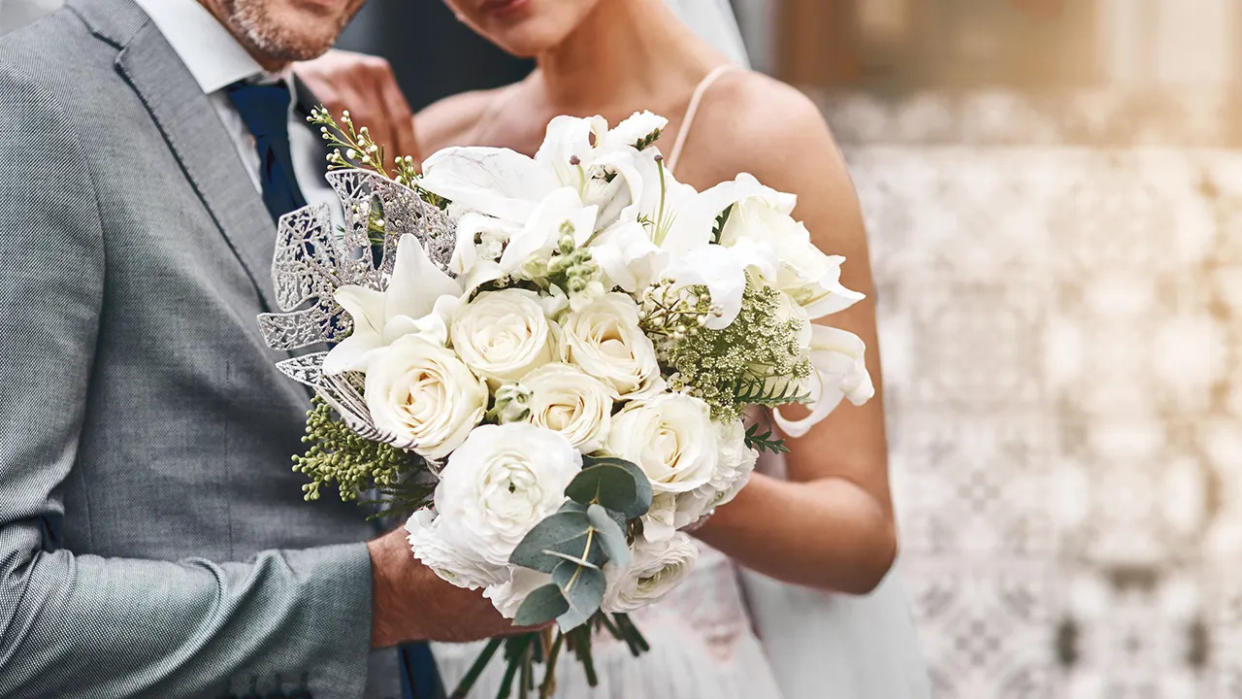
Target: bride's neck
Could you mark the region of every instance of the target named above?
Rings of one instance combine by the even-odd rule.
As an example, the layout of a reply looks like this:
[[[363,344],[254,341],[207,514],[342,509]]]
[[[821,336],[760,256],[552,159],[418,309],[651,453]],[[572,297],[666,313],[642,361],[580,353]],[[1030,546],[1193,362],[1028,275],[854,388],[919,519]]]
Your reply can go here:
[[[723,59],[717,52],[690,32],[662,0],[601,0],[579,26],[560,44],[536,57],[537,69],[534,77],[541,82],[551,106],[559,113],[598,112],[603,105],[623,109],[632,104],[660,107],[649,102],[661,95],[680,94],[687,84],[693,84]]]

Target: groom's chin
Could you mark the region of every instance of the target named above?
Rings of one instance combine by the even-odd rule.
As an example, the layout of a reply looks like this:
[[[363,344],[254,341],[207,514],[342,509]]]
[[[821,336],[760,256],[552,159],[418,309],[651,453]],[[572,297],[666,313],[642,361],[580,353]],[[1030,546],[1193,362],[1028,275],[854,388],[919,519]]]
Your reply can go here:
[[[330,49],[344,27],[361,6],[364,0],[222,0],[234,32],[251,51],[275,61],[295,61],[315,58]]]

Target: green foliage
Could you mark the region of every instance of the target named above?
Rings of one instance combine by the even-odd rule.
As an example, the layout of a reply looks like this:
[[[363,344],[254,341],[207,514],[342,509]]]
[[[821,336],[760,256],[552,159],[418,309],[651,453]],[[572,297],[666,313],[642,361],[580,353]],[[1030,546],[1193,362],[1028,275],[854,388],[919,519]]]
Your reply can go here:
[[[363,438],[351,430],[324,401],[316,397],[307,417],[306,433],[302,440],[308,447],[305,454],[293,456],[293,470],[305,474],[311,481],[302,487],[306,501],[319,499],[321,487],[336,482],[342,501],[357,500],[360,493],[372,488],[378,488],[384,503],[415,509],[423,504],[431,489],[427,482],[420,482],[419,476],[428,472],[426,462],[416,454]]]
[[[724,229],[731,214],[734,205],[731,204],[720,213],[715,220],[712,232],[712,242],[719,243]]]
[[[683,336],[671,338],[658,345],[661,361],[674,372],[669,383],[674,390],[685,390],[708,403],[716,420],[736,420],[749,405],[775,406],[793,402],[804,402],[807,397],[800,389],[801,382],[811,375],[812,367],[799,342],[799,332],[803,326],[798,319],[782,319],[780,292],[770,287],[749,283],[744,293],[741,311],[733,323],[724,329],[714,330],[703,327],[689,328]]]
[[[766,431],[761,434],[758,433],[759,426],[757,423],[751,425],[746,431],[744,439],[747,447],[753,449],[760,451],[769,451],[775,454],[788,453],[789,449],[782,438],[774,437],[771,430]]]
[[[522,626],[531,626],[544,623],[565,613],[569,608],[569,604],[562,594],[559,587],[553,582],[532,590],[520,606],[514,618],[514,624]]]
[[[655,143],[660,137],[662,133],[662,129],[655,129],[650,133],[634,142],[632,145],[636,150],[641,151]]]
[[[652,492],[650,482],[637,466],[624,460],[610,457],[585,457],[585,466],[565,490],[569,498],[559,510],[533,527],[515,548],[509,559],[511,563],[550,574],[553,582],[539,588],[527,598],[519,608],[516,621],[519,625],[537,625],[554,619],[566,634],[587,623],[598,611],[603,598],[605,583],[602,567],[610,561],[621,566],[629,565],[630,554],[627,533],[629,523],[644,515],[651,504]]]
[[[597,503],[608,509],[623,513],[627,519],[637,518],[646,513],[651,504],[652,492],[650,483],[643,472],[633,463],[614,457],[588,457],[584,458],[584,467],[566,489],[566,495],[576,502],[586,505]]]

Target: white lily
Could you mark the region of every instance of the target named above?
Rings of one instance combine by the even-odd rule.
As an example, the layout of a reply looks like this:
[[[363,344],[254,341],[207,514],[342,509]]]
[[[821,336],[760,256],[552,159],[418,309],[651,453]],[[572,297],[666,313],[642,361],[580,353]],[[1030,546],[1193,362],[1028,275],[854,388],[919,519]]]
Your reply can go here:
[[[343,285],[335,291],[334,298],[350,315],[354,324],[353,333],[329,351],[322,366],[326,374],[334,374],[346,371],[364,371],[375,354],[403,336],[416,335],[436,344],[445,345],[448,333],[447,323],[463,292],[461,285],[434,264],[416,238],[408,234],[402,237],[398,244],[396,261],[387,289],[383,292],[357,285]]]
[[[722,183],[703,193],[707,210],[719,212],[732,205],[732,209],[720,237],[721,246],[736,248],[767,281],[794,298],[815,319],[845,309],[864,298],[862,294],[840,284],[841,265],[845,257],[824,254],[812,241],[808,230],[790,215],[797,201],[795,195],[780,192],[761,184],[751,175],[742,173],[734,181]]]
[[[779,409],[772,410],[778,426],[789,436],[795,438],[802,436],[831,413],[843,398],[859,406],[874,397],[875,389],[865,363],[865,344],[857,335],[837,328],[814,325],[811,335],[810,356],[815,372],[804,385],[810,397],[810,415],[800,420],[789,420],[782,415]]]
[[[499,269],[506,274],[517,273],[525,263],[533,257],[548,257],[556,247],[561,237],[561,229],[566,223],[572,228],[575,246],[585,242],[594,231],[597,210],[596,206],[584,206],[573,188],[563,187],[553,191],[541,201],[523,227],[512,235],[499,261]]]

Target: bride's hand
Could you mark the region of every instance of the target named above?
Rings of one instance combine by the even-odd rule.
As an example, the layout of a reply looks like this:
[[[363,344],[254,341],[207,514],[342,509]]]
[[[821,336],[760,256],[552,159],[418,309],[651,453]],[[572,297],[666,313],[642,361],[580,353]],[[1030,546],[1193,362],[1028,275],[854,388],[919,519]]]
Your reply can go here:
[[[392,164],[394,157],[409,155],[421,160],[415,133],[412,112],[397,83],[388,60],[379,57],[339,50],[332,50],[316,60],[295,63],[294,71],[312,91],[315,96],[338,120],[343,110],[349,110],[353,121],[358,126],[367,126],[376,142],[385,148],[386,166]]]

